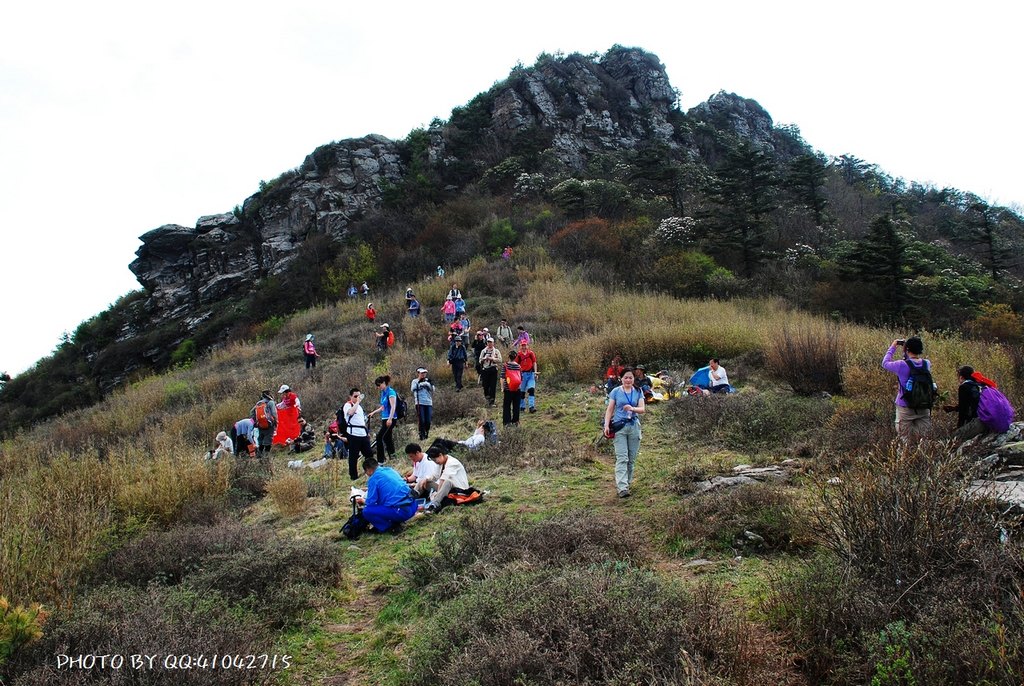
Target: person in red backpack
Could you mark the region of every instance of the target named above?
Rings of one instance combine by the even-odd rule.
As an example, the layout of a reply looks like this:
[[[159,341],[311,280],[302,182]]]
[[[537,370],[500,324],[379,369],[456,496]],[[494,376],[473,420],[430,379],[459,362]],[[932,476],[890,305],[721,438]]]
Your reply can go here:
[[[520,415],[520,403],[522,399],[522,374],[521,367],[517,361],[518,353],[511,351],[507,360],[502,366],[503,410],[502,408],[503,425],[518,424]]]
[[[270,389],[263,391],[260,399],[252,409],[250,415],[258,434],[258,447],[257,454],[261,456],[269,455],[272,445],[274,434],[278,420],[276,407]]]

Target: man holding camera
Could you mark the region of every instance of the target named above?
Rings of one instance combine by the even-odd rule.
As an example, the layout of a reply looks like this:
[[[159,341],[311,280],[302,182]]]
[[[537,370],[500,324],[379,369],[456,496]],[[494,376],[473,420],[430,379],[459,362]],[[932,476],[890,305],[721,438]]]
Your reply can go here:
[[[418,420],[419,440],[427,439],[431,425],[432,417],[432,404],[433,386],[428,377],[428,370],[421,366],[417,370],[417,377],[411,383],[411,393],[415,402]]]

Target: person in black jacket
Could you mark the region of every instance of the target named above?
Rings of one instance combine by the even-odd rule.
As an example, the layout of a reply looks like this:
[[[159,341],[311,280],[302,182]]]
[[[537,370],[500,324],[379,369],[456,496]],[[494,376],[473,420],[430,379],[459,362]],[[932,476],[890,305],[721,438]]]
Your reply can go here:
[[[456,392],[460,392],[463,387],[463,374],[468,356],[467,351],[463,343],[461,336],[457,336],[452,339],[447,356],[448,364],[451,366],[456,386]]]
[[[965,440],[986,432],[986,428],[978,418],[978,409],[981,391],[981,385],[973,379],[974,369],[970,366],[964,366],[958,368],[958,377],[959,383],[957,397],[957,405],[943,405],[943,410],[947,412],[958,411],[957,430],[954,436],[959,440]]]
[[[479,359],[480,353],[486,346],[485,334],[483,330],[477,331],[476,336],[471,345],[471,348],[473,352],[474,363],[477,374],[479,375],[482,369]]]

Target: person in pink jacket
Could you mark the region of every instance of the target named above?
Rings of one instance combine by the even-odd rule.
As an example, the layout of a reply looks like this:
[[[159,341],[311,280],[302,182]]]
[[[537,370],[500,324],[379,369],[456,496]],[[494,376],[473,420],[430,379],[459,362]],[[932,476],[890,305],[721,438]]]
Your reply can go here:
[[[317,352],[314,345],[314,337],[311,333],[306,336],[303,349],[304,350],[306,369],[308,370],[316,367],[317,360],[320,356]]]
[[[445,322],[450,324],[455,321],[456,308],[454,300],[449,295],[446,299],[442,307]]]

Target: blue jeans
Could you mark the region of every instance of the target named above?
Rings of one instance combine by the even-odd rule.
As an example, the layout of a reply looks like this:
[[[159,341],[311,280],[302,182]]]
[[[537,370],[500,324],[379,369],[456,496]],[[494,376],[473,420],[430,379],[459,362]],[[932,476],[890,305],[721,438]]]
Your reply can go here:
[[[522,399],[520,403],[520,408],[525,409],[527,405],[527,397],[530,408],[535,408],[535,393],[536,383],[534,371],[525,371],[521,373],[522,380],[520,390],[522,395]]]
[[[385,532],[393,526],[412,518],[417,513],[417,504],[413,501],[405,505],[399,507],[380,505],[368,505],[363,508],[362,512],[367,521],[378,531]]]
[[[418,425],[420,439],[427,439],[430,431],[432,420],[432,405],[417,405]]]
[[[618,491],[628,490],[633,481],[633,473],[640,442],[640,425],[637,420],[632,423],[626,425],[615,434],[614,445],[616,457],[615,470],[616,487]]]

